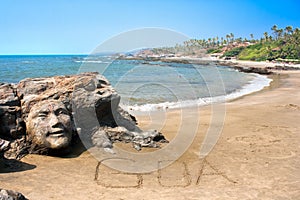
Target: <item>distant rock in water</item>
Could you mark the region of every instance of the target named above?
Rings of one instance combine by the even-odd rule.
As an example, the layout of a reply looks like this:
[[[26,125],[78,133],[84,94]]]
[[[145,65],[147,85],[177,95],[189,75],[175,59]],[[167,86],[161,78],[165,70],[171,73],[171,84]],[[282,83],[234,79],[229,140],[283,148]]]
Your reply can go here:
[[[263,75],[268,75],[272,74],[272,71],[270,71],[266,68],[249,67],[238,66],[234,66],[233,68],[241,72],[248,73],[255,73]]]
[[[0,138],[11,142],[10,149],[5,152],[7,157],[13,157],[17,158],[27,153],[34,153],[59,155],[70,152],[70,148],[76,139],[80,138],[87,149],[93,146],[112,149],[114,142],[131,142],[134,148],[139,150],[143,147],[159,147],[158,143],[167,141],[162,134],[155,130],[144,132],[136,125],[136,121],[134,117],[119,107],[120,97],[113,88],[105,77],[97,73],[83,73],[83,74],[68,76],[59,76],[43,78],[31,78],[25,79],[16,84],[0,84]]]

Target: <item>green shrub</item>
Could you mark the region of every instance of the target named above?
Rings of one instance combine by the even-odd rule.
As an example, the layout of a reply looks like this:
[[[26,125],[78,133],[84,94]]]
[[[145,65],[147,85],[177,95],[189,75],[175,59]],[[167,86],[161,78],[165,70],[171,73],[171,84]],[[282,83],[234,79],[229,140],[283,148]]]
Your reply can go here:
[[[221,49],[220,49],[210,48],[212,49],[208,49],[207,52],[208,54],[219,53],[221,52]]]
[[[222,57],[234,57],[239,55],[240,53],[245,47],[238,47],[234,48],[224,53]]]

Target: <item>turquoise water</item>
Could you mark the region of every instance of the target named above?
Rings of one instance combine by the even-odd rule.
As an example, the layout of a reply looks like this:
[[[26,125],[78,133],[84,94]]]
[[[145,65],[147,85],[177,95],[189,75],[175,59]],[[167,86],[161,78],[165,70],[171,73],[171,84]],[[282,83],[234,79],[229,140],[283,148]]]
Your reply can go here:
[[[261,89],[270,82],[264,77],[251,74],[241,73],[226,67],[210,65],[207,66],[175,63],[150,62],[135,60],[116,60],[112,57],[108,56],[65,55],[40,55],[38,56],[0,56],[0,82],[9,82],[16,83],[25,78],[32,77],[41,77],[59,75],[66,75],[75,74],[86,71],[97,71],[101,73],[110,81],[122,98],[122,105],[146,110],[153,109],[164,106],[169,107],[176,107],[188,104],[200,104],[209,101],[213,101],[212,98],[216,98],[232,96],[233,98]],[[179,106],[178,102],[182,102]]]
[[[81,64],[73,61],[87,56],[80,56],[58,55],[37,55],[31,56],[33,55],[27,56],[0,56],[0,82],[16,83],[25,78],[34,77],[41,77],[59,75],[76,74]]]

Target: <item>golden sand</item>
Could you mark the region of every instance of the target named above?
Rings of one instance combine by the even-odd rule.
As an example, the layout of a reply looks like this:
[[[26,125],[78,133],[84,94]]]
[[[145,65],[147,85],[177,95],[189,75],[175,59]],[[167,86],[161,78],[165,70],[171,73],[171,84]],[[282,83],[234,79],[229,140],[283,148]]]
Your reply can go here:
[[[263,90],[226,103],[226,115],[221,136],[214,148],[205,158],[199,158],[199,151],[205,135],[211,123],[211,106],[190,109],[188,117],[195,118],[200,118],[197,134],[192,144],[178,160],[166,168],[151,173],[139,174],[129,174],[117,172],[102,165],[87,151],[74,158],[59,158],[36,155],[29,155],[22,159],[23,162],[37,167],[21,171],[0,174],[1,188],[16,190],[22,193],[31,200],[48,199],[168,199],[287,199],[297,199],[300,195],[300,99],[300,72],[287,71],[273,75],[273,81],[271,86]],[[162,131],[169,140],[175,137],[182,120],[180,110],[168,111]],[[145,128],[149,127],[149,116],[137,116],[140,126]],[[183,122],[188,126],[189,120]]]

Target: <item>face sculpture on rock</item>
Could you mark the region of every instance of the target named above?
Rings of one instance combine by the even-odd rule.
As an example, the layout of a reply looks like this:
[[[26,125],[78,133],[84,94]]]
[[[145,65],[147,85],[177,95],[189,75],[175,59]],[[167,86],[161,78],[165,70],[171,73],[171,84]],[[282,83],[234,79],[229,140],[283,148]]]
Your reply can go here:
[[[69,146],[71,142],[72,136],[72,123],[69,111],[67,110],[65,106],[61,101],[53,100],[46,100],[38,103],[33,106],[30,110],[26,123],[27,133],[32,140],[33,144],[43,147],[56,150],[65,148]]]

